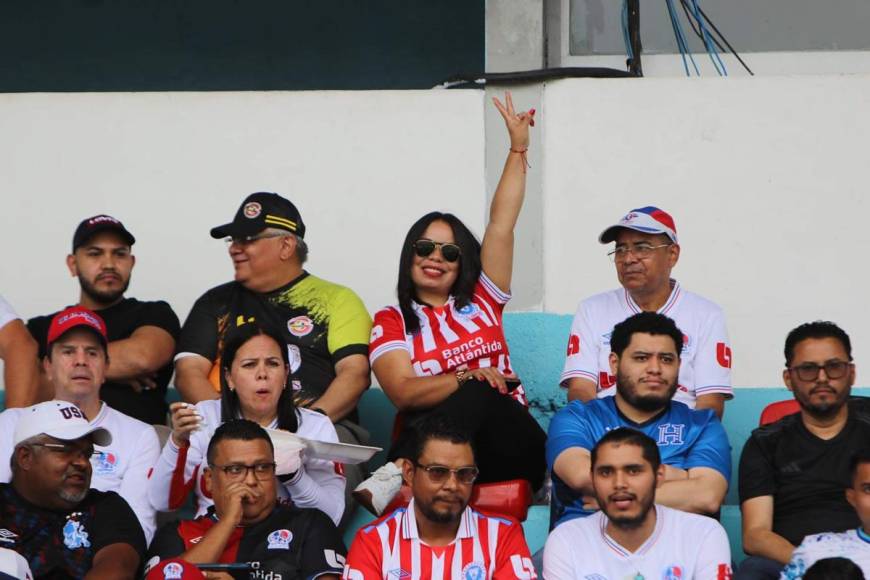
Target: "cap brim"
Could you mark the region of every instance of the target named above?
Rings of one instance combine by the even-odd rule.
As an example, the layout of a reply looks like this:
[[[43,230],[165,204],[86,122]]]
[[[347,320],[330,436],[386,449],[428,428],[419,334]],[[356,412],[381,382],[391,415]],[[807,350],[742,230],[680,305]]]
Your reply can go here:
[[[647,234],[659,235],[660,234],[667,235],[675,244],[676,242],[668,231],[662,229],[646,228],[648,227],[625,225],[615,225],[609,227],[602,232],[599,237],[599,242],[602,244],[606,244],[615,241],[620,229],[628,229]]]
[[[215,239],[220,239],[228,237],[239,237],[251,235],[258,233],[264,228],[260,221],[254,221],[247,223],[241,223],[233,222],[212,228],[210,232],[211,237]]]
[[[112,437],[109,431],[102,427],[82,426],[76,426],[72,427],[55,429],[43,432],[46,435],[65,441],[71,441],[79,439],[91,434],[93,442],[97,445],[104,447],[110,445],[112,441]]]

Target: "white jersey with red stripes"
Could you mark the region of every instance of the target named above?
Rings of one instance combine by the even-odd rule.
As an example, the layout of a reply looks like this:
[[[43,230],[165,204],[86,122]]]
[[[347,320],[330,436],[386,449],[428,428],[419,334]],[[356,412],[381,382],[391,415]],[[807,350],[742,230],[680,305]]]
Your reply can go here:
[[[683,334],[683,347],[679,377],[679,386],[674,399],[694,408],[698,396],[719,393],[730,399],[733,395],[731,383],[731,349],[723,311],[718,305],[696,294],[683,290],[677,281],[672,280],[672,290],[668,300],[657,312],[673,319]],[[616,377],[609,373],[610,338],[615,325],[642,310],[623,287],[613,290],[595,295],[581,302],[573,320],[561,382],[564,387],[569,379],[576,377],[587,379],[597,384],[599,398],[615,394]]]
[[[599,511],[589,517],[570,520],[558,526],[548,537],[544,551],[543,577],[547,579],[572,580],[612,580],[635,579],[658,580],[732,580],[730,545],[724,528],[712,518],[656,505],[656,525],[650,537],[635,551],[629,551],[607,534],[606,527],[608,520],[605,514]]]
[[[517,521],[482,514],[467,506],[464,510],[455,539],[448,546],[430,547],[420,538],[415,517],[415,504],[413,498],[407,508],[401,508],[358,531],[349,551],[343,576],[343,580],[370,580],[378,578],[386,580],[484,580],[488,579],[507,580],[529,580],[537,578],[521,526]]]
[[[401,350],[409,353],[416,376],[434,376],[454,372],[459,369],[473,369],[485,367],[496,367],[504,376],[513,376],[507,344],[503,330],[503,310],[511,295],[503,292],[482,272],[470,303],[457,309],[452,295],[444,306],[436,308],[414,302],[413,307],[420,321],[420,331],[414,334],[407,334],[401,310],[398,306],[387,307],[375,313],[369,349],[369,356],[372,363],[385,353],[395,350]],[[523,387],[520,386],[510,393],[520,404],[528,405]]]

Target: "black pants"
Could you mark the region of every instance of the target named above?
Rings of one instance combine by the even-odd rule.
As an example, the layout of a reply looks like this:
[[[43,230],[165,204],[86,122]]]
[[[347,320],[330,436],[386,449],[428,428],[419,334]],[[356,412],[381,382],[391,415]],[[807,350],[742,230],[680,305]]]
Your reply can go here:
[[[388,456],[390,461],[400,458],[411,459],[414,453],[415,439],[414,425],[424,417],[435,413],[446,415],[471,435],[476,450],[476,462],[480,472],[477,483],[486,483],[518,479],[528,480],[536,492],[542,486],[546,471],[545,450],[546,434],[526,409],[512,398],[501,394],[485,382],[470,380],[436,407],[425,411],[405,414],[405,423]]]

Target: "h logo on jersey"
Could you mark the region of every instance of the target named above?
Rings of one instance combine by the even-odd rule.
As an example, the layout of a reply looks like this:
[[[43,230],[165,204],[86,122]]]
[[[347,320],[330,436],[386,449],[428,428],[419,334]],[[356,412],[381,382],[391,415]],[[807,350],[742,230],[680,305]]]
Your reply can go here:
[[[731,368],[732,364],[732,349],[722,342],[718,342],[716,346],[716,356],[718,364],[724,368]]]
[[[571,334],[569,338],[569,344],[568,342],[567,352],[566,356],[571,356],[576,355],[580,353],[580,337],[575,334]]]
[[[513,554],[510,559],[514,575],[519,580],[533,580],[538,578],[530,558],[523,557],[517,554]]]
[[[659,431],[657,444],[660,446],[676,445],[680,445],[684,444],[683,435],[685,424],[675,424],[667,423],[659,426],[658,431]]]

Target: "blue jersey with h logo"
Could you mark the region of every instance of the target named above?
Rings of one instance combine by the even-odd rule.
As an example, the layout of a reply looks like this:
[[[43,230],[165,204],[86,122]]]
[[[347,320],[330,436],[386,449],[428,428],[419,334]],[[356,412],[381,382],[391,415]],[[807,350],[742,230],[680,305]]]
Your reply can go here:
[[[673,401],[661,414],[641,424],[635,423],[620,413],[616,405],[615,396],[586,402],[574,401],[556,413],[550,424],[546,448],[548,467],[552,473],[553,491],[551,522],[554,526],[574,518],[586,516],[594,512],[583,509],[583,497],[571,489],[552,472],[556,458],[564,451],[570,448],[592,449],[597,441],[609,431],[619,427],[630,427],[640,431],[657,441],[663,464],[686,470],[698,467],[712,468],[721,473],[726,480],[730,481],[731,469],[730,445],[724,429],[712,410],[694,410],[682,403]]]

